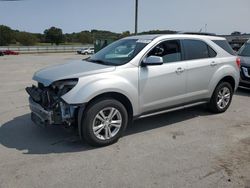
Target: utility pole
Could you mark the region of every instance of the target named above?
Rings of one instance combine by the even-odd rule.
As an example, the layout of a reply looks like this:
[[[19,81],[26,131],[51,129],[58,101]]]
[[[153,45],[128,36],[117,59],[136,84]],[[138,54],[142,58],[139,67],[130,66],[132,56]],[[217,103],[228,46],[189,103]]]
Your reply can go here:
[[[138,27],[138,0],[135,0],[135,35],[137,35]]]

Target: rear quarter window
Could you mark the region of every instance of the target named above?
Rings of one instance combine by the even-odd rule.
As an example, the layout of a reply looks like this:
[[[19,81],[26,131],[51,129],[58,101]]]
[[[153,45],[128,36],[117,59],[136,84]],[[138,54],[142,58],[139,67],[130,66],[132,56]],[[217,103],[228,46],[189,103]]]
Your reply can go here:
[[[226,40],[213,40],[214,44],[215,43],[230,54],[233,55],[237,55],[235,53],[229,44]]]

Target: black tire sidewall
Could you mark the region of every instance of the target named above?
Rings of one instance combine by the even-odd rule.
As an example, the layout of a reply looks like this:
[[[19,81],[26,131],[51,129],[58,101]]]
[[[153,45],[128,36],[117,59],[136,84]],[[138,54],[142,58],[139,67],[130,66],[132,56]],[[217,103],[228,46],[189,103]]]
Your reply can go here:
[[[227,110],[231,103],[233,95],[233,90],[231,84],[227,82],[221,82],[216,88],[213,95],[211,100],[210,103],[210,108],[213,112],[220,113],[225,112]],[[219,91],[224,87],[227,87],[229,89],[230,93],[230,100],[226,107],[222,109],[218,107],[217,103],[217,99]]]
[[[83,139],[89,144],[93,146],[104,146],[109,145],[116,142],[122,135],[127,126],[128,122],[128,114],[126,109],[123,104],[116,100],[112,99],[103,99],[105,100],[100,100],[95,102],[85,109],[84,118],[83,116],[81,125],[82,127],[82,131]],[[122,124],[120,129],[118,133],[112,138],[108,140],[101,140],[97,138],[94,134],[92,127],[93,122],[96,115],[99,112],[103,109],[108,107],[113,107],[117,109],[121,113],[122,119]]]

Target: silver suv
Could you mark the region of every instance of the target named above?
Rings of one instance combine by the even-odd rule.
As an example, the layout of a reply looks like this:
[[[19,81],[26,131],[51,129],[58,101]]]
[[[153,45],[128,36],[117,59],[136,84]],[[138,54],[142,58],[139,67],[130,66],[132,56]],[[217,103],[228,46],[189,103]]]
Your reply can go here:
[[[29,100],[32,120],[37,124],[48,125],[54,124],[77,125],[80,137],[91,145],[98,146],[104,146],[114,143],[119,139],[129,123],[136,118],[140,118],[190,106],[206,103],[212,112],[219,113],[226,111],[231,102],[233,94],[238,86],[240,61],[230,50],[229,45],[223,37],[177,34],[175,35],[145,35],[128,37],[114,42],[91,57],[87,59],[43,69],[35,73],[33,79],[38,82],[37,86],[27,87],[26,90],[30,96]]]

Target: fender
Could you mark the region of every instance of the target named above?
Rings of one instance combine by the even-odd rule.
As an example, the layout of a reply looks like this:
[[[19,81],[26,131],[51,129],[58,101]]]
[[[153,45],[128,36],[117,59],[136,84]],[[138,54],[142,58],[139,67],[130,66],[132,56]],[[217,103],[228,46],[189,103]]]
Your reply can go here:
[[[235,88],[232,89],[236,90],[237,89],[239,82],[239,71],[235,71],[238,69],[230,65],[227,64],[220,67],[214,74],[210,81],[209,86],[209,98],[211,97],[216,87],[220,81],[224,78],[228,76],[230,76],[234,79],[235,83]]]
[[[79,78],[82,80],[79,80],[78,84],[71,90],[69,92],[62,96],[62,99],[69,104],[83,104],[88,102],[92,99],[99,95],[109,92],[114,92],[122,94],[127,97],[130,101],[131,102],[134,114],[137,114],[139,109],[138,108],[139,103],[138,98],[138,82],[134,83],[134,85],[128,80],[120,76],[114,75],[104,75],[101,77],[96,77],[92,76]]]

